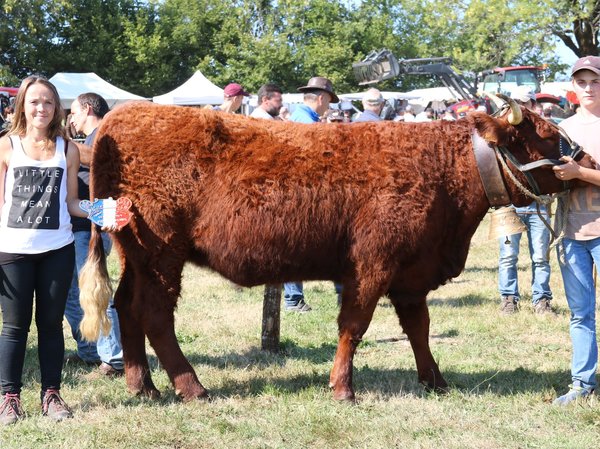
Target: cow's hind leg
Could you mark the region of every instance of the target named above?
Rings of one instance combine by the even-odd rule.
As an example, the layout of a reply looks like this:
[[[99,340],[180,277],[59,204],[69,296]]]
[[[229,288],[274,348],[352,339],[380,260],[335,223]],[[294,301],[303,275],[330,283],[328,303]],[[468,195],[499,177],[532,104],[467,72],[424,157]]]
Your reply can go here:
[[[135,283],[134,274],[130,266],[126,264],[118,287],[115,294],[115,306],[118,313],[121,332],[126,381],[128,389],[134,394],[146,396],[152,398],[158,398],[160,394],[152,381],[145,348],[145,336],[139,320],[132,311],[132,304],[136,290],[140,293],[140,289],[134,289]]]
[[[389,294],[392,303],[399,318],[400,323],[410,342],[416,361],[419,382],[423,383],[427,388],[439,391],[446,391],[448,385],[442,376],[430,350],[429,343],[429,328],[430,322],[428,308],[425,297],[409,302],[404,302],[402,297],[393,293]]]
[[[180,291],[183,260],[179,261],[162,255],[159,266],[152,273],[146,272],[138,277],[139,273],[136,273],[136,282],[142,282],[144,291],[147,292],[143,301],[139,303],[143,310],[138,310],[143,314],[142,323],[143,329],[156,353],[161,364],[167,373],[178,395],[185,401],[208,397],[208,393],[197,378],[193,368],[183,354],[176,337],[174,325],[174,310]]]
[[[343,297],[340,313],[338,317],[339,340],[332,370],[330,376],[330,386],[333,390],[334,399],[353,401],[355,397],[352,378],[353,372],[353,359],[356,349],[368,327],[370,323],[379,297],[381,293],[376,289],[362,289],[355,285],[344,284]]]

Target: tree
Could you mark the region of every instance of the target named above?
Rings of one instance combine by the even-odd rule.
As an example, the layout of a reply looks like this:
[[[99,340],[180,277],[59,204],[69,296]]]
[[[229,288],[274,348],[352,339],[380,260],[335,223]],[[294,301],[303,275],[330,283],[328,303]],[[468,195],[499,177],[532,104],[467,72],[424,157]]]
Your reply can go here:
[[[548,28],[555,35],[570,49],[579,57],[588,55],[599,56],[598,32],[600,24],[600,3],[596,0],[562,0],[557,2],[549,2],[548,8],[552,13],[553,20],[548,24]]]

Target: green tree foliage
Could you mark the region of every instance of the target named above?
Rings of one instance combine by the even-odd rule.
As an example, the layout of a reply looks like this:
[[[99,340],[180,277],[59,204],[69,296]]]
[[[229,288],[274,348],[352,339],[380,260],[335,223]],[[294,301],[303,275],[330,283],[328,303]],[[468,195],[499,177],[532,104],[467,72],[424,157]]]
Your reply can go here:
[[[14,85],[28,74],[36,72],[50,76],[59,71],[93,72],[121,87],[144,96],[161,94],[179,85],[199,69],[219,86],[235,80],[254,92],[265,82],[277,82],[285,91],[294,91],[312,76],[319,75],[330,77],[338,91],[357,90],[350,65],[375,49],[389,48],[399,60],[423,57],[452,57],[456,68],[471,73],[496,66],[549,63],[552,70],[562,69],[554,53],[555,44],[560,39],[577,55],[598,54],[599,1],[595,0],[374,0],[367,1],[323,0],[0,0],[0,83]],[[403,77],[383,83],[380,87],[386,89],[407,89],[431,83],[426,77]]]
[[[543,6],[544,10],[551,13],[545,15],[546,22],[544,28],[557,37],[570,49],[579,57],[590,55],[599,56],[598,32],[600,25],[600,2],[597,0],[564,0],[552,1],[546,0]]]

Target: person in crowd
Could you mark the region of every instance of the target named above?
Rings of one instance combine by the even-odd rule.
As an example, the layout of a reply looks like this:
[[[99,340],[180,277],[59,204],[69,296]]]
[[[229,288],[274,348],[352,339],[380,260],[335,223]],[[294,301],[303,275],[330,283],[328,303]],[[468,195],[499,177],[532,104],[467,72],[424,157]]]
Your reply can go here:
[[[585,186],[571,189],[565,235],[559,246],[559,265],[561,270],[567,302],[571,312],[570,323],[570,333],[572,342],[571,383],[569,391],[555,400],[554,404],[562,406],[589,398],[596,387],[596,375],[598,360],[595,313],[596,301],[594,266],[600,266],[600,211],[597,206],[597,199],[600,194],[600,170],[581,167],[571,157],[563,157],[565,164],[552,167],[559,180],[579,179],[589,183]],[[600,141],[598,137],[600,130],[600,56],[586,56],[577,60],[571,70],[572,88],[580,104],[578,113],[562,121],[560,125],[572,139],[580,144],[596,161],[600,161]]]
[[[560,123],[561,120],[553,116],[554,111],[554,107],[553,105],[549,103],[545,103],[542,108],[542,111],[540,115],[551,122],[556,124]]]
[[[62,323],[65,305],[74,267],[74,246],[70,215],[87,216],[80,208],[77,193],[77,173],[79,166],[79,150],[64,137],[63,112],[57,90],[47,79],[39,76],[28,76],[21,84],[15,104],[15,116],[8,134],[0,139],[0,251],[2,330],[0,334],[0,384],[2,396],[0,407],[0,424],[13,424],[24,416],[20,396],[28,333],[33,313],[33,300],[35,294],[35,321],[38,332],[38,354],[41,377],[41,406],[43,415],[57,421],[71,417],[72,413],[60,394],[64,347]]]
[[[328,123],[343,123],[345,119],[345,118],[342,111],[338,109],[329,109],[325,115],[325,122]]]
[[[318,123],[321,117],[329,108],[330,103],[338,103],[339,99],[333,90],[331,81],[326,78],[320,77],[312,77],[306,86],[297,89],[303,93],[303,104],[298,105],[295,109],[290,118],[291,121],[303,123]]]
[[[396,114],[394,118],[393,117],[393,121],[398,122],[404,122],[404,118],[405,110],[403,107],[398,107],[396,110]]]
[[[97,342],[87,342],[82,338],[79,328],[83,316],[83,312],[80,305],[78,281],[80,272],[87,258],[92,224],[88,219],[72,216],[72,222],[75,245],[75,267],[66,305],[65,316],[71,328],[73,338],[77,343],[77,358],[88,364],[99,364],[99,372],[105,375],[121,375],[124,369],[123,356],[120,338],[120,332],[117,313],[111,299],[107,312],[111,325],[111,329],[108,335],[101,334]],[[92,149],[98,127],[104,117],[109,111],[109,107],[104,98],[92,92],[79,95],[71,104],[70,124],[78,134],[82,132],[86,137],[83,144],[77,144],[80,151],[81,163],[78,172],[78,197],[82,199],[90,198],[89,185],[90,172],[89,167],[92,156]],[[112,242],[107,234],[103,233],[102,237],[106,254],[110,252]]]
[[[289,110],[286,106],[282,106],[280,109],[279,114],[279,118],[284,121],[288,121],[290,118],[290,114]]]
[[[229,83],[224,89],[224,102],[219,106],[212,107],[215,110],[222,111],[226,112],[233,113],[237,112],[240,108],[243,102],[243,98],[251,95],[244,90],[240,84],[236,83]]]
[[[355,119],[355,122],[380,121],[382,120],[380,116],[382,110],[385,103],[385,100],[379,90],[375,88],[370,88],[363,95],[362,102],[364,111]]]
[[[344,123],[348,123],[352,122],[352,109],[346,108],[348,109],[342,109],[342,111],[344,119],[343,121]]]
[[[415,120],[414,110],[412,106],[413,105],[408,104],[404,109],[403,120],[405,122],[414,122]]]
[[[267,119],[271,120],[275,119],[279,119],[280,111],[282,108],[282,91],[280,87],[275,84],[270,83],[262,85],[258,92],[258,105],[251,114],[251,117]]]
[[[451,121],[456,121],[456,118],[454,113],[452,109],[450,108],[446,108],[443,113],[443,114],[441,118],[442,120]]]
[[[548,229],[537,212],[538,208],[536,201],[526,206],[514,208],[516,213],[526,227],[532,271],[531,297],[534,310],[537,314],[544,314],[553,313],[551,306],[552,294],[550,287],[550,276],[551,272],[548,254],[550,237]],[[513,314],[519,310],[519,304],[520,296],[518,282],[518,260],[522,233],[509,236],[503,236],[499,238],[499,253],[498,286],[501,299],[501,312],[506,315]],[[533,111],[535,100],[535,94],[527,86],[522,89],[514,89],[510,96],[519,104]],[[540,211],[546,221],[550,219],[546,205],[539,205]]]
[[[330,80],[326,78],[317,76],[310,79],[307,85],[297,89],[304,94],[303,99],[303,104],[297,106],[289,120],[296,122],[310,124],[319,123],[321,117],[329,108],[330,103],[338,103],[339,99],[335,93],[332,84]],[[293,312],[298,312],[303,313],[312,310],[309,304],[305,302],[302,282],[289,282],[284,284],[284,292],[285,310]],[[336,284],[335,288],[338,295],[338,303],[340,302],[342,286]]]
[[[8,105],[4,110],[5,118],[4,116],[5,126],[7,128],[9,128],[14,116],[14,108],[12,105]]]
[[[541,103],[537,102],[536,102],[534,106],[534,113],[535,111],[538,115],[543,116],[543,106]]]
[[[433,120],[433,110],[431,107],[427,107],[421,112],[415,116],[414,121],[417,122],[429,122]]]

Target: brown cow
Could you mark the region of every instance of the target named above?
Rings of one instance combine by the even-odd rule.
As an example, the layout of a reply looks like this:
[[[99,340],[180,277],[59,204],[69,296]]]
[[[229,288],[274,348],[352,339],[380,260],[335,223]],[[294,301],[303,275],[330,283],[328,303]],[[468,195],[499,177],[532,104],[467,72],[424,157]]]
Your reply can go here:
[[[110,113],[98,131],[92,169],[91,196],[99,198],[128,196],[134,203],[132,223],[113,235],[120,257],[122,272],[115,299],[121,325],[127,384],[132,392],[158,396],[150,375],[144,343],[147,336],[177,392],[185,401],[208,394],[179,348],[174,329],[174,310],[180,293],[182,268],[187,261],[211,268],[237,284],[245,286],[303,280],[332,280],[343,284],[343,303],[338,317],[339,343],[329,381],[336,399],[353,399],[352,372],[354,351],[368,327],[380,296],[388,295],[414,351],[419,380],[430,388],[443,389],[447,386],[428,347],[429,319],[426,297],[428,292],[460,274],[464,267],[471,238],[489,207],[473,153],[472,134],[476,132],[492,145],[503,145],[522,163],[548,158],[559,159],[559,134],[556,127],[524,109],[521,124],[510,125],[521,114],[515,103],[498,119],[478,112],[456,122],[442,121],[416,124],[372,123],[345,125],[311,125],[269,122],[210,111],[135,103]],[[81,329],[88,338],[96,338],[107,302],[107,272],[103,270],[100,240],[94,229],[85,279],[82,283],[82,303],[86,315]],[[531,171],[545,194],[563,189],[548,165]],[[512,204],[524,205],[530,202],[507,176],[505,183]],[[104,286],[101,302],[91,292]],[[525,177],[515,170],[516,176],[526,185]]]

